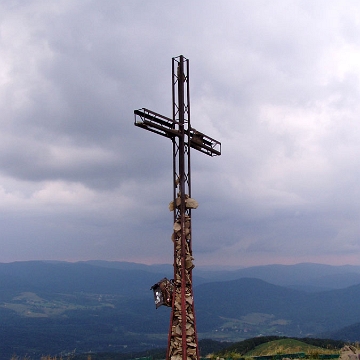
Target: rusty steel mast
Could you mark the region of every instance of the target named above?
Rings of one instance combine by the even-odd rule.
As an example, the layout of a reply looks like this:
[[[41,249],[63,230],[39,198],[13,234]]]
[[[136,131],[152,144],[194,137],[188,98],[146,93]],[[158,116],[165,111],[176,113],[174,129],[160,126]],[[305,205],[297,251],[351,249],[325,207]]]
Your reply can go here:
[[[192,279],[193,260],[192,253],[191,220],[191,209],[197,208],[197,202],[191,198],[191,183],[190,150],[192,148],[211,156],[221,155],[221,143],[198,131],[191,127],[190,122],[189,62],[190,61],[181,55],[172,59],[172,87],[173,115],[171,119],[147,109],[135,110],[135,125],[150,131],[171,139],[173,144],[173,200],[168,207],[173,211],[174,221],[172,238],[174,245],[174,279],[170,281],[165,278],[151,288],[154,290],[156,306],[165,305],[172,307],[168,339],[167,360],[180,360],[199,359],[199,354],[193,296]]]

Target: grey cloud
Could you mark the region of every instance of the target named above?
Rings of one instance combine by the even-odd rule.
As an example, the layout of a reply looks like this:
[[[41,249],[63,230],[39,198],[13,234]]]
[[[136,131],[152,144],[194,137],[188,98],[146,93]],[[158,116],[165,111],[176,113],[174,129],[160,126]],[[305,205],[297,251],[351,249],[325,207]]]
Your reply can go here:
[[[270,263],[276,259],[314,258],[315,252],[321,262],[323,255],[339,254],[346,263],[349,253],[358,251],[358,242],[359,193],[357,164],[359,131],[357,124],[360,68],[356,65],[360,50],[356,34],[360,31],[354,18],[358,4],[350,0],[340,4],[335,1],[276,1],[270,4],[266,1],[227,1],[221,6],[211,1],[207,7],[188,1],[183,3],[105,2],[87,1],[79,3],[63,0],[55,4],[35,0],[23,5],[3,2],[1,6],[2,41],[5,45],[0,51],[0,106],[1,110],[0,195],[13,202],[11,211],[2,210],[10,220],[1,224],[7,239],[2,261],[27,257],[81,259],[95,257],[124,260],[161,261],[157,249],[168,247],[170,263],[172,247],[170,238],[172,218],[166,207],[172,196],[171,141],[133,127],[133,109],[145,107],[171,117],[171,57],[183,54],[190,59],[192,126],[223,142],[223,156],[211,159],[194,152],[192,159],[193,195],[201,204],[194,214],[194,252],[200,263],[220,261],[221,257],[236,265],[259,261]],[[34,252],[27,244],[19,256],[17,251],[26,241],[45,251]],[[60,203],[56,191],[72,194]],[[17,226],[16,211],[24,229]]]

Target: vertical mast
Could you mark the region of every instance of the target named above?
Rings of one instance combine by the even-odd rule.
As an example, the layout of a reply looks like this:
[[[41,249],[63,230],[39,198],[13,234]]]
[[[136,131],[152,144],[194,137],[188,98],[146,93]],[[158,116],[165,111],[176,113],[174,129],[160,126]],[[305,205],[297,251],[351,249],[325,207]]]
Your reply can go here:
[[[174,244],[174,278],[171,282],[165,278],[153,286],[156,307],[163,305],[172,307],[168,337],[167,360],[199,360],[199,354],[194,305],[192,282],[192,271],[193,267],[191,223],[191,209],[197,208],[197,202],[191,198],[190,147],[210,156],[221,156],[221,143],[190,127],[189,63],[188,59],[181,55],[172,59],[172,86],[173,118],[171,119],[147,109],[135,110],[135,125],[150,131],[171,139],[173,144],[173,201],[169,208],[173,211],[173,229],[172,240]]]

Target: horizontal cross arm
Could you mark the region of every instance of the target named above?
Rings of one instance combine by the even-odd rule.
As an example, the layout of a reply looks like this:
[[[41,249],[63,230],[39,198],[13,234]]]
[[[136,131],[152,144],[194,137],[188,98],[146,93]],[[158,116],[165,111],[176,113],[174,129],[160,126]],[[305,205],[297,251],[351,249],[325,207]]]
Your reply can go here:
[[[135,126],[137,126],[166,137],[172,138],[175,136],[179,136],[179,132],[175,128],[175,122],[171,119],[147,109],[143,108],[144,109],[134,110],[135,120]]]
[[[193,148],[210,156],[220,156],[221,154],[221,143],[218,141],[192,128],[191,127],[189,134],[190,146]]]

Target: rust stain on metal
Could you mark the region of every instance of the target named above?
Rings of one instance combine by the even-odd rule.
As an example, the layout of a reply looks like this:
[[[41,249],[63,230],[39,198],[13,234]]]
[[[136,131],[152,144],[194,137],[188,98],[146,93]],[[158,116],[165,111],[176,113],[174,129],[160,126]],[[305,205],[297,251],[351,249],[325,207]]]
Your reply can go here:
[[[189,60],[181,55],[172,59],[172,80],[173,118],[169,118],[145,108],[134,111],[135,119],[135,125],[147,130],[171,139],[173,146],[173,199],[169,205],[169,210],[173,211],[174,217],[173,232],[171,237],[174,248],[174,279],[170,280],[165,278],[152,286],[156,308],[162,305],[171,307],[170,328],[168,337],[167,360],[194,360],[200,358],[196,328],[192,280],[192,271],[195,265],[192,251],[191,210],[198,207],[197,201],[191,197],[191,181],[190,152],[191,148],[210,156],[221,156],[221,146],[220,142],[191,127],[190,122]]]

